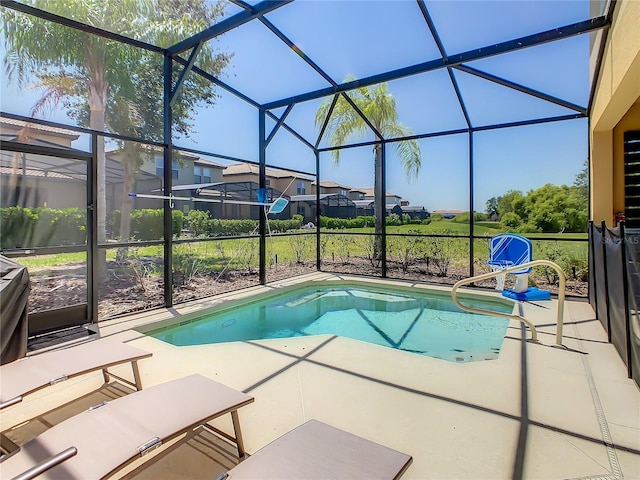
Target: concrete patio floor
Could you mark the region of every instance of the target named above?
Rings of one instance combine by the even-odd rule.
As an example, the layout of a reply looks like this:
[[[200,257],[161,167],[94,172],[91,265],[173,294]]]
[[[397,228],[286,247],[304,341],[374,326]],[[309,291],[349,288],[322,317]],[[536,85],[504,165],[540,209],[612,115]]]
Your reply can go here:
[[[116,336],[154,354],[139,363],[144,387],[196,372],[255,396],[255,402],[239,411],[245,445],[250,454],[311,417],[412,455],[413,462],[402,479],[560,479],[565,478],[640,479],[640,391],[627,376],[625,367],[588,303],[570,300],[565,306],[564,348],[554,346],[556,301],[538,302],[546,308],[525,303],[524,316],[538,326],[540,344],[529,342],[530,333],[514,322],[510,324],[498,360],[454,363],[330,335],[185,347],[176,347],[137,332],[134,327],[187,314],[232,298],[250,295],[276,287],[269,285],[165,309],[99,323],[100,336]],[[237,462],[233,447],[198,429],[141,464],[136,462],[117,474],[116,478],[147,479],[214,478]],[[2,429],[31,420],[9,433],[21,439],[21,429],[39,431],[91,403],[96,395],[117,396],[112,387],[102,387],[102,374],[90,374],[38,392],[2,415]],[[304,281],[347,277],[318,273],[279,282],[277,286]],[[216,424],[230,431],[230,421],[225,418]],[[130,375],[130,369],[122,367],[122,375]],[[395,281],[399,285],[427,286]],[[384,282],[358,277],[360,281]]]

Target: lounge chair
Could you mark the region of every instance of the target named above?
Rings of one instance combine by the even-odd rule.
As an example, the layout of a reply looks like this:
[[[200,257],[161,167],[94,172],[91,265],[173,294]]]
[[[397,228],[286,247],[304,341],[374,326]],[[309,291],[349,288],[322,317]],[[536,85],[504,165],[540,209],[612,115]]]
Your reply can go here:
[[[239,458],[245,456],[237,409],[252,402],[255,398],[197,374],[154,386],[91,408],[56,425],[25,444],[19,450],[0,464],[2,478],[12,478],[34,468],[44,464],[44,470],[56,455],[61,454],[63,458],[58,464],[45,471],[37,478],[54,479],[99,479],[113,473],[137,458],[160,446],[164,442],[201,425],[237,444]],[[231,414],[234,430],[233,436],[206,423],[227,413]]]
[[[20,402],[28,394],[70,378],[102,369],[105,383],[112,377],[138,390],[142,389],[137,361],[151,356],[152,354],[117,340],[109,338],[103,338],[67,348],[29,356],[4,365],[0,366],[0,410]],[[134,380],[133,382],[107,371],[109,367],[130,362],[132,366]]]
[[[243,461],[228,472],[220,476],[216,480],[253,480],[257,479],[270,480],[301,480],[352,479],[399,479],[413,461],[411,456],[365,439],[315,420],[310,420],[280,437]]]

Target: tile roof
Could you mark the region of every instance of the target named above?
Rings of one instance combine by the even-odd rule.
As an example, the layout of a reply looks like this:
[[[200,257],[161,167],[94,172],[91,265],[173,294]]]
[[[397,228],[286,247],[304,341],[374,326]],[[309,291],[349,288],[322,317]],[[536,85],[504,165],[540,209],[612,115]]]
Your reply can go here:
[[[34,130],[48,133],[50,134],[72,138],[78,138],[80,134],[71,130],[70,130],[33,123],[28,123],[24,121],[12,119],[3,116],[0,120],[0,132],[4,129],[15,130],[13,127],[19,127],[21,128],[26,126],[29,130]]]

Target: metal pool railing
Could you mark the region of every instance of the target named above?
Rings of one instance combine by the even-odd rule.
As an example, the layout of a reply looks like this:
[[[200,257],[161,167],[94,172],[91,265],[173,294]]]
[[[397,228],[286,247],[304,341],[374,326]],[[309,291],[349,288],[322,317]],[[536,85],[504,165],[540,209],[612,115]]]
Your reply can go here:
[[[533,323],[521,316],[516,314],[511,314],[465,306],[457,299],[457,291],[459,287],[478,281],[495,277],[512,272],[521,270],[525,268],[541,265],[549,266],[555,270],[558,274],[559,283],[558,294],[558,305],[556,335],[556,345],[562,345],[564,308],[566,277],[562,269],[554,262],[547,260],[535,260],[533,261],[494,271],[461,280],[455,283],[452,289],[451,295],[454,302],[460,309],[468,312],[501,317],[522,322],[528,326],[532,333],[532,341],[537,342],[537,332]]]

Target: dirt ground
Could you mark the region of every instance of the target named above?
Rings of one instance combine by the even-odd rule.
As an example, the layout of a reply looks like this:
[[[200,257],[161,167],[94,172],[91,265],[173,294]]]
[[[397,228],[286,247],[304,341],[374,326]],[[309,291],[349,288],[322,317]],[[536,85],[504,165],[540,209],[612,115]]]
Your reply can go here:
[[[163,305],[163,279],[161,275],[141,275],[122,273],[116,264],[110,264],[108,279],[99,286],[99,319],[102,320],[126,313],[131,313]],[[87,302],[87,287],[85,274],[82,268],[71,264],[54,270],[30,270],[31,292],[29,299],[29,312],[33,313]],[[217,273],[203,273],[187,278],[176,275],[174,279],[174,304],[253,286],[259,285],[259,272],[255,269],[251,271],[229,271],[219,278]],[[412,266],[405,272],[397,265],[388,262],[388,278],[411,280],[451,285],[469,275],[467,269],[450,267],[447,277],[439,276],[423,266]],[[336,273],[379,276],[381,271],[373,267],[367,260],[352,257],[348,264],[329,262],[323,264],[322,271]],[[296,263],[267,267],[267,281],[271,282],[316,271],[314,262],[302,264]],[[567,278],[566,295],[583,297],[587,296],[587,283],[579,280]],[[557,293],[557,285],[547,283],[545,276],[537,276],[536,283],[537,287]],[[488,280],[478,285],[489,288],[495,287],[495,280]]]

